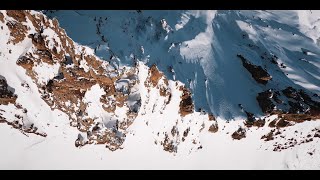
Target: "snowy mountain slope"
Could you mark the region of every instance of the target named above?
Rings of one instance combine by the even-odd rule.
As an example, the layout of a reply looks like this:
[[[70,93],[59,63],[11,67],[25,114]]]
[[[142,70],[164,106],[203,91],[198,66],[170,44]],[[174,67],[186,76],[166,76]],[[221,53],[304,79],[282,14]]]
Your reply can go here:
[[[196,109],[201,108],[216,115],[229,119],[246,116],[237,105],[242,104],[249,112],[262,115],[255,98],[259,92],[272,88],[277,89],[283,89],[289,86],[306,89],[313,93],[319,94],[320,77],[319,70],[319,48],[316,44],[316,37],[310,34],[316,34],[316,27],[312,32],[310,23],[316,25],[317,11],[290,11],[136,11],[56,11],[46,13],[51,17],[56,17],[74,40],[80,43],[96,49],[97,54],[105,59],[109,59],[110,54],[119,57],[122,64],[132,64],[132,53],[135,58],[141,59],[149,65],[157,63],[159,69],[165,73],[169,79],[176,79],[184,83],[192,89]],[[239,52],[244,54],[251,63],[267,68],[273,80],[265,86],[258,85],[255,81],[249,78],[250,74],[244,71],[236,56]],[[263,58],[276,56],[278,65],[268,62]],[[301,48],[312,51],[308,54],[303,54]],[[77,19],[77,23],[73,23],[72,19]],[[167,69],[174,69],[173,73]],[[140,50],[143,45],[143,54]],[[104,41],[100,40],[103,35]]]
[[[41,121],[41,119],[31,117],[34,111],[38,111],[37,107],[27,101],[40,102],[38,106],[43,106],[43,100],[51,109],[49,113],[47,108],[41,112],[51,114],[54,110],[58,110],[68,115],[71,127],[76,127],[79,131],[78,137],[75,142],[76,147],[83,146],[87,144],[104,144],[112,151],[123,148],[122,145],[128,132],[127,128],[132,124],[139,112],[148,111],[152,109],[152,113],[157,112],[163,113],[166,107],[170,106],[171,112],[164,115],[176,115],[177,121],[183,117],[193,112],[193,104],[189,94],[189,90],[184,88],[183,84],[167,80],[163,73],[159,72],[156,66],[149,68],[137,61],[136,66],[132,67],[113,65],[99,59],[94,55],[91,49],[78,45],[68,38],[63,30],[57,26],[57,21],[44,18],[42,14],[32,11],[6,11],[3,23],[7,25],[24,27],[26,32],[16,33],[14,28],[3,29],[5,35],[3,41],[8,43],[2,45],[8,52],[3,51],[3,64],[5,68],[1,73],[3,75],[5,88],[21,89],[25,88],[31,91],[35,97],[27,96],[25,91],[18,91],[16,101],[4,104],[2,117],[4,122],[24,132],[29,132],[28,126],[36,128],[35,133],[41,132],[47,137],[46,126],[50,126],[50,121]],[[163,147],[170,152],[175,151],[177,145],[166,137]],[[14,107],[26,107],[24,118],[15,113]],[[170,118],[160,114],[160,118],[167,118],[169,122],[175,122]],[[5,89],[3,96],[7,94],[13,96]],[[60,118],[52,114],[55,120]],[[208,120],[208,115],[202,116]],[[11,43],[11,39],[17,40]],[[20,119],[15,120],[12,116]],[[159,141],[163,141],[160,136]]]
[[[2,149],[0,167],[4,169],[318,169],[320,127],[319,114],[319,98],[312,93],[318,93],[314,86],[318,87],[318,48],[311,39],[300,33],[295,12],[273,12],[231,11],[144,11],[140,12],[128,11],[74,11],[54,12],[60,21],[49,19],[39,11],[0,11],[1,40],[0,95],[0,121]],[[251,19],[252,14],[270,19],[272,26],[281,26],[285,31],[282,37],[288,37],[291,31],[299,35],[304,44],[302,50],[293,44],[294,39],[290,43],[282,41],[267,30],[261,29],[263,25],[259,20]],[[305,58],[311,65],[301,64],[297,65],[289,59],[294,54]],[[276,54],[263,53],[276,49],[274,41],[285,53]],[[73,19],[78,22],[71,25],[65,31],[59,27],[59,22],[64,26]],[[256,22],[253,30],[245,23]],[[107,15],[107,17],[94,19],[94,15]],[[269,32],[270,39],[259,38]],[[286,68],[282,68],[280,62],[286,62]],[[298,82],[309,82],[300,86]],[[283,23],[289,19],[292,24]],[[75,31],[75,27],[85,31]],[[213,114],[206,110],[207,105]]]
[[[154,145],[152,136],[150,136],[152,130],[141,121],[136,121],[132,126],[132,130],[136,135],[129,134],[124,144],[125,148],[119,151],[109,152],[102,146],[85,146],[80,149],[73,147],[74,138],[77,134],[74,129],[50,128],[61,132],[45,139],[35,136],[27,137],[20,133],[12,130],[7,126],[0,126],[2,133],[11,135],[5,138],[1,135],[1,141],[3,146],[8,148],[1,148],[1,153],[7,156],[2,156],[1,169],[319,169],[319,141],[316,139],[310,143],[303,144],[294,148],[279,152],[272,152],[272,144],[260,144],[258,133],[253,133],[247,138],[240,141],[232,141],[229,135],[224,133],[215,134],[207,133],[200,138],[205,139],[204,148],[195,153],[187,155],[179,155],[173,156]],[[293,132],[296,130],[301,130],[305,131],[307,127],[319,127],[319,123],[315,124],[316,121],[292,128],[285,131]],[[231,127],[235,128],[237,125],[230,122],[227,127]],[[307,153],[315,153],[312,156]],[[269,147],[269,151],[264,149]],[[221,121],[222,127],[224,125]]]

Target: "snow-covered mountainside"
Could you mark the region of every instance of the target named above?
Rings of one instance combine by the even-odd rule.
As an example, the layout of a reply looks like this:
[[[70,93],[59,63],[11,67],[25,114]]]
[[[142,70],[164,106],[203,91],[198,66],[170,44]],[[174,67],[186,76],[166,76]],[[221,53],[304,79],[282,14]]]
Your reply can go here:
[[[320,46],[319,11],[39,11],[29,11],[0,10],[0,129],[1,155],[0,168],[5,169],[320,169],[320,146]]]

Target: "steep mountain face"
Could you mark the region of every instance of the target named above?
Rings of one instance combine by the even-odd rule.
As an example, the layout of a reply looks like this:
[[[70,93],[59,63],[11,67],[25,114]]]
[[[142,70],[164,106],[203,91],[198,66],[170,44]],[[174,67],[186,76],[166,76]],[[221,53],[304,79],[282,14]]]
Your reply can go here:
[[[94,143],[100,144],[104,144],[111,150],[119,149],[125,139],[126,130],[134,121],[142,105],[141,100],[148,101],[148,95],[151,89],[157,89],[154,96],[160,96],[156,101],[157,104],[152,104],[144,103],[144,110],[149,106],[153,106],[153,112],[158,105],[162,113],[170,102],[171,98],[178,99],[181,117],[193,112],[193,104],[189,90],[185,88],[181,83],[168,81],[166,77],[160,72],[155,65],[149,69],[139,62],[133,67],[124,66],[120,67],[101,60],[95,56],[89,48],[75,44],[58,25],[57,20],[50,20],[46,18],[40,13],[30,11],[6,11],[4,22],[8,26],[7,43],[13,45],[12,47],[8,46],[9,54],[13,53],[16,60],[15,66],[19,66],[23,68],[27,76],[31,78],[37,87],[42,98],[52,110],[58,109],[68,115],[70,122],[70,126],[75,127],[79,130],[79,135],[75,143],[76,147]],[[8,86],[5,77],[2,80],[4,88],[3,91],[3,105],[15,104],[16,97],[7,88]],[[19,118],[14,123],[18,123],[22,130],[27,129],[25,132],[29,132],[28,127],[29,123],[25,123],[30,119]],[[15,44],[24,43],[28,43],[22,52],[14,46]],[[141,93],[142,89],[148,90],[147,97],[141,98]],[[24,30],[20,32],[15,32],[22,26]],[[28,82],[20,85],[28,88]],[[30,126],[39,129],[33,122]],[[181,100],[179,101],[179,94],[181,94]],[[174,87],[177,92],[172,92]],[[8,121],[8,124],[13,122]]]
[[[319,96],[320,77],[319,66],[319,49],[317,45],[318,33],[317,19],[319,15],[317,11],[169,11],[47,11],[46,14],[50,17],[56,17],[75,41],[95,49],[97,55],[104,59],[109,60],[111,56],[120,57],[120,64],[131,65],[135,58],[144,62],[149,66],[156,63],[160,70],[166,74],[169,79],[182,81],[192,92],[196,110],[201,109],[228,120],[245,118],[247,114],[238,107],[240,103],[246,111],[260,116],[264,115],[256,99],[259,93],[272,89],[280,92],[280,96],[284,97],[281,91],[289,87],[299,90],[304,90],[310,96]],[[286,111],[291,105],[278,104],[279,108]],[[265,68],[267,75],[262,74]],[[238,56],[243,56],[241,60]]]
[[[2,141],[8,149],[2,149],[3,155],[9,148],[16,147],[11,156],[4,159],[0,166],[10,163],[12,167],[21,168],[13,162],[21,163],[16,156],[23,156],[19,150],[30,149],[30,154],[25,155],[35,161],[22,168],[56,168],[60,167],[73,168],[144,168],[148,158],[159,157],[149,168],[169,168],[166,163],[175,168],[277,168],[319,168],[320,164],[316,161],[319,157],[320,117],[320,68],[316,17],[319,12],[285,11],[274,12],[264,11],[46,11],[42,12],[30,11],[0,10],[0,51],[0,117]],[[58,162],[44,167],[39,166],[43,161],[37,159],[50,148],[66,154],[59,162],[52,157],[45,163]],[[64,164],[66,160],[80,158],[86,158],[87,165]],[[113,165],[100,162],[94,152],[100,152],[99,156],[109,158]],[[206,158],[218,161],[215,163],[202,163]],[[251,155],[248,162],[239,153]],[[235,159],[239,160],[239,164],[229,165]],[[9,131],[8,126],[21,131]],[[9,133],[15,133],[12,137],[4,138]],[[256,158],[263,159],[263,163],[257,163]],[[142,161],[139,166],[133,165],[137,161]],[[96,166],[88,166],[92,161]],[[195,162],[202,164],[194,167]],[[12,141],[21,142],[12,145]],[[128,159],[133,163],[127,163]]]

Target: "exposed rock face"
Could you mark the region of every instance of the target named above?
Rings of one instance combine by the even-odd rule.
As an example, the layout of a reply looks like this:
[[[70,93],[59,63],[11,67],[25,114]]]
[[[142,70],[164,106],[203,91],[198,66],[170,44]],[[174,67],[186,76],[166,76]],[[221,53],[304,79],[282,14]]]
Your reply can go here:
[[[253,126],[258,127],[263,127],[265,124],[265,120],[264,119],[261,119],[254,121]]]
[[[252,121],[246,120],[244,123],[244,125],[247,127],[258,127],[259,128],[264,126],[265,124],[265,120],[263,119],[260,119]]]
[[[319,119],[320,117],[319,115],[313,116],[314,115],[304,114],[282,114],[280,117],[288,121],[299,123],[306,121],[309,121],[313,119]]]
[[[1,104],[4,105],[8,105],[9,103],[14,104],[15,104],[17,97],[13,92],[8,89],[8,85],[6,79],[1,79],[1,76],[0,79],[0,106]]]
[[[99,59],[95,56],[87,48],[75,44],[66,34],[64,30],[60,28],[56,20],[50,20],[39,13],[30,13],[30,11],[7,11],[7,15],[15,20],[7,20],[7,25],[10,31],[10,39],[8,43],[16,44],[29,37],[32,41],[33,47],[16,61],[17,64],[26,70],[26,74],[30,76],[37,85],[44,101],[53,109],[58,109],[66,113],[70,119],[70,125],[78,128],[79,131],[87,133],[87,136],[76,143],[77,146],[94,143],[100,144],[104,144],[111,150],[115,150],[119,148],[123,142],[125,136],[123,132],[127,129],[137,115],[137,111],[133,109],[127,104],[128,98],[131,93],[131,89],[137,82],[136,73],[134,68],[128,70],[116,69],[107,62]],[[106,92],[99,98],[103,109],[113,117],[117,107],[127,107],[127,117],[116,122],[119,123],[120,129],[109,128],[100,123],[97,117],[90,117],[88,113],[88,104],[84,99],[86,92],[90,91],[94,85],[98,85]],[[39,73],[35,69],[40,66],[58,67],[58,72],[55,72],[55,76],[50,79],[41,80]],[[129,79],[126,93],[115,87],[121,79]],[[28,27],[24,23],[31,20],[36,33],[29,33]],[[14,101],[13,96],[12,98],[5,101]],[[48,36],[49,32],[54,35]]]
[[[145,85],[148,89],[149,92],[151,90],[149,89],[153,87],[159,89],[159,92],[160,96],[166,97],[166,104],[170,103],[171,97],[171,91],[169,87],[168,80],[164,74],[158,70],[157,66],[154,63],[149,70],[148,72],[148,76],[145,82]]]
[[[0,11],[0,20],[3,24],[4,22],[4,16]]]
[[[212,114],[208,114],[209,121],[215,121],[216,119],[214,115]]]
[[[268,81],[272,79],[272,78],[265,69],[264,69],[260,66],[252,65],[254,64],[248,63],[250,62],[240,54],[238,54],[237,57],[239,57],[241,60],[244,67],[250,72],[252,77],[259,83],[266,85]]]
[[[214,133],[218,132],[219,128],[218,129],[218,124],[217,123],[213,123],[209,128],[209,130],[208,131],[212,133]]]
[[[14,10],[7,10],[7,15],[11,17],[17,21],[20,22],[26,22],[26,15],[24,11]]]
[[[167,134],[166,134],[164,142],[162,144],[164,152],[165,151],[167,151],[171,153],[176,152],[177,152],[177,146],[175,146],[173,140],[171,140],[169,139]]]
[[[239,140],[246,137],[246,130],[240,127],[239,128],[239,129],[232,134],[231,137],[234,139]]]
[[[194,105],[192,100],[191,93],[187,88],[181,86],[180,89],[183,93],[182,94],[180,105],[180,113],[182,117],[183,117],[191,113],[193,113],[194,109]]]
[[[160,72],[156,66],[155,64],[153,65],[152,65],[149,72],[150,74],[150,80],[154,88],[156,85],[158,85],[159,80],[162,78],[163,74],[161,73]]]
[[[27,30],[27,26],[22,24],[24,22],[26,22],[26,16],[24,11],[12,10],[8,10],[6,14],[14,19],[14,21],[7,22],[6,24],[8,27],[10,31],[10,36],[13,38],[9,41],[12,42],[14,44],[16,44],[22,41],[23,41],[26,36]]]
[[[291,125],[290,124],[288,121],[287,121],[281,118],[281,119],[277,121],[276,126],[278,128],[283,128]]]
[[[163,73],[164,72],[160,72],[155,64],[153,64],[149,70],[148,68],[148,75],[145,81],[144,80],[144,84],[149,94],[153,88],[154,91],[155,89],[154,93],[159,94],[158,96],[164,97],[164,100],[160,103],[162,104],[161,107],[160,113],[162,114],[165,109],[166,109],[167,105],[171,102],[172,92],[172,91],[169,86],[169,82],[167,78]],[[154,113],[156,105],[157,104],[152,104],[153,108],[152,113]],[[148,105],[149,101],[149,97],[148,95],[148,99],[146,102]],[[143,108],[144,109],[146,109],[146,103]]]
[[[258,102],[260,107],[261,107],[263,113],[269,114],[270,113],[274,110],[275,105],[274,105],[272,100],[273,94],[271,91],[268,90],[260,93],[259,92],[257,97],[258,98],[256,98]]]
[[[273,135],[274,130],[272,130],[267,134],[262,136],[261,139],[265,139],[263,140],[266,141],[274,140],[274,136],[273,138],[274,133]]]
[[[271,114],[277,114],[279,118],[270,122],[268,126],[271,127],[282,128],[306,121],[320,119],[320,103],[309,96],[305,91],[301,90],[297,90],[292,87],[288,87],[280,91],[269,90],[259,93],[257,97],[257,100],[261,109],[266,115]]]
[[[315,115],[315,116],[320,115],[320,102],[314,101],[305,91],[301,90],[297,90],[291,87],[287,87],[286,89],[282,90],[283,94],[289,99],[289,105],[291,106],[289,110],[290,113],[300,114],[304,113],[308,114]]]

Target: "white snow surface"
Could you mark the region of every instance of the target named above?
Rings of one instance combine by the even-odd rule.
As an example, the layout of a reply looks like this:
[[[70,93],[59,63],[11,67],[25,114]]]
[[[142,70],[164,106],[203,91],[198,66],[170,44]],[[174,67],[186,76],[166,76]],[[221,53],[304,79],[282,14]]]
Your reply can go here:
[[[55,64],[51,65],[47,63],[43,62],[42,62],[34,67],[33,66],[33,71],[35,72],[38,79],[38,83],[41,84],[46,85],[49,80],[54,78],[54,77],[58,75],[60,65],[59,64]]]

